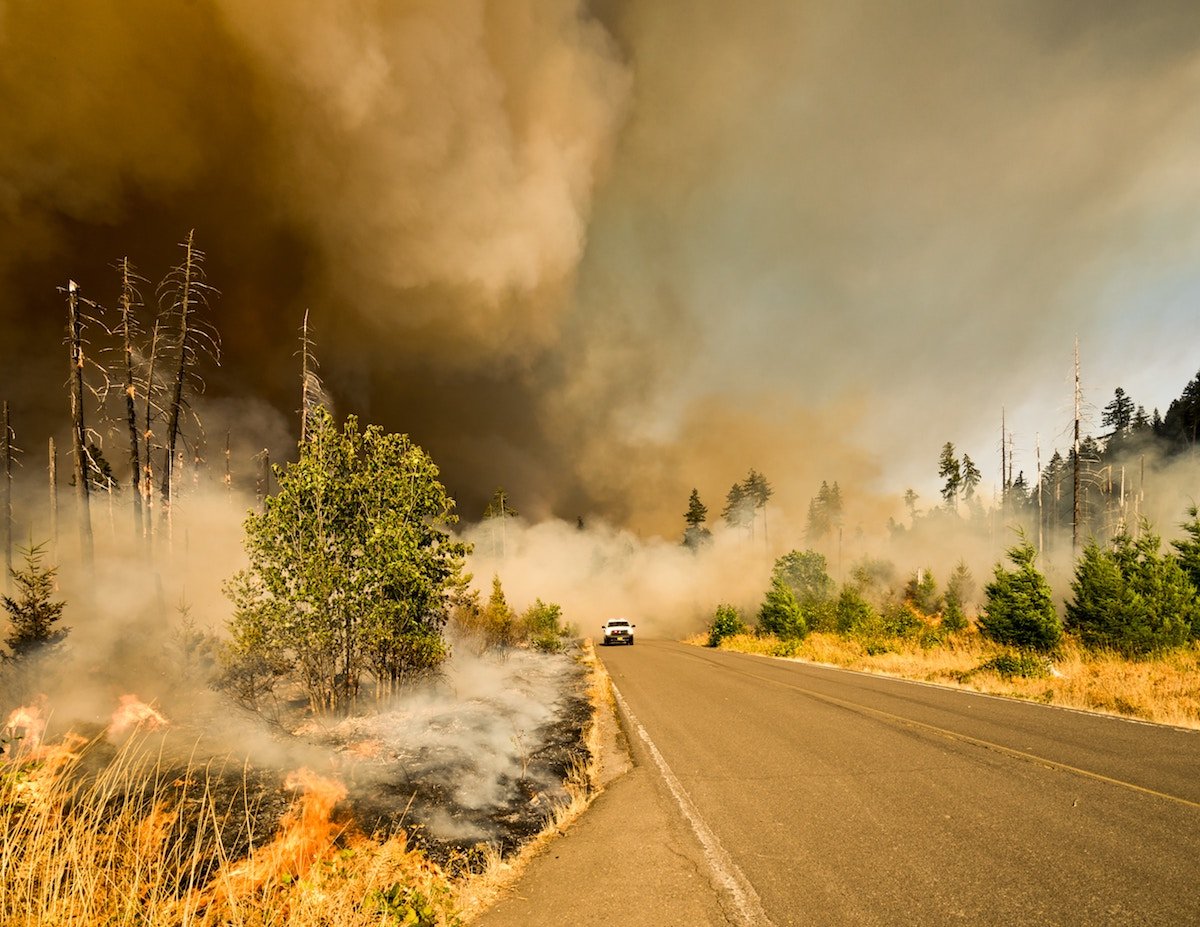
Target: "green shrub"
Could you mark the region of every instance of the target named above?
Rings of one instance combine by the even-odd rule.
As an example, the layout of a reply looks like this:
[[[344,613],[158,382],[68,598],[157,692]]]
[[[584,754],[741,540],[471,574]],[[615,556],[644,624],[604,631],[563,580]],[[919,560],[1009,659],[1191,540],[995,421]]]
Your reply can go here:
[[[914,637],[925,629],[926,625],[912,609],[906,601],[893,600],[886,603],[881,613],[883,634],[900,638]]]
[[[937,585],[931,570],[927,569],[919,569],[913,575],[907,584],[904,597],[907,602],[921,613],[928,616],[934,615],[940,612],[942,607],[942,598],[937,589]]]
[[[533,649],[544,652],[556,653],[564,649],[570,636],[569,632],[562,624],[562,611],[559,605],[552,603],[544,603],[539,597],[524,613],[520,619],[523,631]]]
[[[717,608],[709,629],[709,635],[707,646],[715,648],[720,646],[721,641],[726,638],[747,632],[747,628],[736,608],[729,604],[721,604]]]
[[[1007,571],[1001,563],[996,564],[994,580],[987,585],[984,611],[979,620],[980,631],[991,640],[1022,649],[1046,652],[1055,648],[1061,639],[1062,627],[1054,608],[1050,589],[1044,577],[1034,566],[1036,550],[1023,536],[1020,542],[1008,551],[1008,556],[1016,568]]]
[[[856,587],[848,585],[843,587],[836,606],[836,629],[839,633],[848,634],[869,626],[878,618],[875,611],[862,595]]]
[[[1067,606],[1067,624],[1089,648],[1116,650],[1128,656],[1137,656],[1181,646],[1187,642],[1200,618],[1200,605],[1196,590],[1176,558],[1160,554],[1160,538],[1145,529],[1137,540],[1126,534],[1119,535],[1106,550],[1094,542],[1087,545],[1077,565],[1072,587],[1074,598]]]
[[[1017,677],[1024,678],[1043,678],[1049,675],[1049,664],[1045,657],[1029,652],[1016,652],[1014,653],[1002,653],[980,665],[974,672],[991,671],[1006,679]]]
[[[966,604],[973,597],[975,585],[971,572],[964,561],[959,561],[947,584],[942,615],[941,628],[950,633],[966,630],[969,625],[965,609]]]
[[[791,587],[777,574],[772,580],[772,584],[759,611],[759,625],[763,630],[780,638],[803,638],[808,632],[808,626],[801,607]]]

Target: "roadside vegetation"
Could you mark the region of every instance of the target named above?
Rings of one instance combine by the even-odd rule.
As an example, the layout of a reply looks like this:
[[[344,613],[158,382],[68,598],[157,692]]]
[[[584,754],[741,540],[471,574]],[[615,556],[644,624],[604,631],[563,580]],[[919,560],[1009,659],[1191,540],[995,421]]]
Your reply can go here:
[[[707,646],[817,662],[1179,725],[1200,727],[1200,596],[1192,566],[1200,560],[1200,519],[1192,508],[1181,539],[1167,550],[1145,522],[1106,543],[1090,542],[1077,563],[1069,600],[1060,616],[1048,583],[1036,565],[1036,549],[1022,535],[976,597],[976,582],[961,562],[942,589],[928,569],[917,570],[900,583],[891,564],[869,560],[859,563],[839,590],[828,574],[824,556],[813,551],[792,551],[777,559],[756,615],[744,615],[728,603],[717,607],[707,633],[691,640]]]

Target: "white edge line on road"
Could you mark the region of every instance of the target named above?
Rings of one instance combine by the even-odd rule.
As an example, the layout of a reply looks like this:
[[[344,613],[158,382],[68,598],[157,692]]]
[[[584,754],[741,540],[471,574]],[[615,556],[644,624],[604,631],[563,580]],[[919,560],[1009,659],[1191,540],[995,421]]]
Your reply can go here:
[[[646,746],[672,794],[701,845],[707,862],[717,881],[733,902],[741,923],[747,927],[774,927],[773,922],[768,918],[754,889],[740,869],[729,856],[714,833],[709,829],[682,785],[672,771],[648,734],[631,710],[614,682],[612,688],[617,701],[632,727]]]

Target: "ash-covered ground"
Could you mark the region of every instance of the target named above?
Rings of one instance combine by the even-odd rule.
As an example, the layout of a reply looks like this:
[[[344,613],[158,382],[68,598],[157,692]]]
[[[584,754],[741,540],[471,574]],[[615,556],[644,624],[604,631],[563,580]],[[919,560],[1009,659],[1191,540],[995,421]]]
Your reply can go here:
[[[569,800],[563,785],[574,763],[587,763],[584,735],[591,713],[585,670],[573,656],[514,650],[506,653],[455,657],[439,680],[397,699],[392,706],[342,721],[322,732],[320,739],[334,746],[350,793],[346,802],[359,828],[369,832],[403,828],[436,859],[444,861],[490,843],[506,853],[539,831],[555,804]]]

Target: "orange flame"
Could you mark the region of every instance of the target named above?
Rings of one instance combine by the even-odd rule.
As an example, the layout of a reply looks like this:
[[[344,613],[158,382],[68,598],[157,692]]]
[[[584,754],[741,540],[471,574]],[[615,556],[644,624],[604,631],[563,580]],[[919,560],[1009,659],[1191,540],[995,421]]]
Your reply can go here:
[[[151,730],[169,724],[164,716],[149,705],[143,702],[134,694],[121,695],[119,707],[113,713],[109,726],[110,734],[119,735],[135,727],[142,726]]]
[[[329,819],[333,809],[347,794],[345,786],[338,781],[320,776],[307,769],[301,769],[289,775],[285,783],[285,788],[302,790],[302,794],[281,820],[280,830],[270,843],[253,851],[248,858],[222,870],[214,879],[213,902],[226,902],[262,888],[285,877],[302,878],[316,863],[330,855],[340,827]]]

